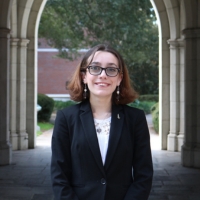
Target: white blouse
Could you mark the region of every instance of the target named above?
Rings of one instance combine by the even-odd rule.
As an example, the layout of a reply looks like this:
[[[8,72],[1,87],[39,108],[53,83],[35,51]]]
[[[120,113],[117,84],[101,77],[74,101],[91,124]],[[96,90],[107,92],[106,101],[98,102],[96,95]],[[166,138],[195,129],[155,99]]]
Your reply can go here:
[[[108,145],[110,130],[111,121],[111,117],[109,117],[109,118],[101,120],[97,119],[94,119],[94,122],[96,130],[99,146],[101,154],[103,165],[105,164],[106,155],[107,153]]]

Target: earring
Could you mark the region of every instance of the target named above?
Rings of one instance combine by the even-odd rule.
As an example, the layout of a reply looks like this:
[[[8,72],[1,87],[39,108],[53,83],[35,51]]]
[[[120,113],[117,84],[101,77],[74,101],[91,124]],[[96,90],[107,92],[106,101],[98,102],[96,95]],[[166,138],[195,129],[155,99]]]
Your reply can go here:
[[[117,87],[117,91],[116,89],[117,96],[116,97],[117,101],[119,101],[120,94],[120,90],[118,85]]]
[[[84,89],[83,98],[86,99],[87,97],[87,84],[84,85]]]

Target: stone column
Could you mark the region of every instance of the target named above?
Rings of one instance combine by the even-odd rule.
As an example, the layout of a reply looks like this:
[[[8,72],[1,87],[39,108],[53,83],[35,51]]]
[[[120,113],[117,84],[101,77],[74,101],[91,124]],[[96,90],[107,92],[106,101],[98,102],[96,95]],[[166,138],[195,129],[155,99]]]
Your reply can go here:
[[[200,110],[200,94],[199,90],[200,70],[199,71],[200,65],[200,29],[186,29],[182,31],[185,38],[185,133],[184,144],[182,147],[182,153],[181,158],[183,166],[192,167],[200,167],[200,136],[199,127],[198,123],[200,122],[199,118],[200,116],[199,112]]]
[[[177,146],[179,153],[181,150],[181,148],[183,144],[184,140],[185,128],[184,124],[185,120],[185,62],[184,58],[185,54],[184,41],[183,39],[181,40],[179,40],[180,48],[180,122],[179,135],[177,137]]]
[[[28,145],[30,149],[35,148],[36,144],[36,137],[37,117],[37,107],[36,109],[37,101],[37,67],[38,69],[37,62],[37,49],[35,46],[35,41],[36,39],[32,37],[30,37],[30,42],[28,46],[27,57],[28,61],[27,66],[27,108],[26,117],[27,115],[26,122],[26,123],[29,140],[29,141]]]
[[[27,57],[27,45],[29,41],[30,40],[25,39],[21,39],[19,40],[18,55],[18,60],[17,79],[17,124],[17,133],[19,138],[18,141],[18,148],[19,150],[28,148],[28,135],[26,132],[26,82],[27,82],[26,78],[27,74],[26,75],[27,61],[26,63]]]
[[[168,137],[168,142],[167,149],[171,151],[176,151],[178,150],[177,145],[177,137],[179,132],[180,116],[180,101],[179,103],[180,97],[180,92],[179,94],[180,88],[180,59],[179,42],[176,40],[168,40],[168,42],[170,45],[170,129]]]
[[[197,138],[196,143],[197,141],[196,145],[194,159],[195,157],[195,166],[199,167],[200,169],[200,30],[198,31],[199,35],[198,33],[197,44]]]
[[[12,148],[9,139],[9,74],[10,70],[9,68],[10,62],[9,64],[10,59],[9,55],[11,54],[9,52],[10,48],[9,44],[10,34],[10,29],[4,28],[0,28],[0,79],[0,96],[1,94],[0,101],[0,165],[6,165],[11,163],[12,159]]]
[[[14,150],[18,150],[18,136],[16,128],[17,124],[17,113],[16,115],[17,110],[17,106],[16,102],[17,98],[17,53],[18,43],[19,39],[15,38],[12,38],[11,41],[10,45],[11,49],[11,57],[10,61],[11,59],[10,67],[11,65],[10,74],[10,138],[12,145],[12,149]]]

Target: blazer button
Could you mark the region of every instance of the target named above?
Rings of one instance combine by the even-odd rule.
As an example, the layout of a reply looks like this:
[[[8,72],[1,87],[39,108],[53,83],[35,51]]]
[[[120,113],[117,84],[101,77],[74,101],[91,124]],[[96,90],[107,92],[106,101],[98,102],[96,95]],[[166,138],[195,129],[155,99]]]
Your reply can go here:
[[[106,183],[106,181],[103,177],[101,180],[101,184],[105,185]]]

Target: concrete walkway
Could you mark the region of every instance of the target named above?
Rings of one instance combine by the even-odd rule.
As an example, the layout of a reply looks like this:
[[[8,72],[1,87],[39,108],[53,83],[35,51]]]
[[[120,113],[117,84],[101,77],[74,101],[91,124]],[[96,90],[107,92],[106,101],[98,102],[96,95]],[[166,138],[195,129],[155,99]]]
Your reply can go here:
[[[53,196],[51,188],[50,177],[50,161],[51,153],[50,146],[52,131],[51,130],[44,133],[37,138],[37,144],[36,149],[20,151],[13,151],[13,161],[12,165],[6,166],[0,166],[0,200],[53,200]],[[154,166],[154,179],[151,194],[148,200],[200,200],[200,169],[186,168],[181,166],[180,160],[181,152],[168,152],[159,150],[160,146],[159,138],[152,128],[151,117],[147,115],[147,120],[149,125],[151,136],[151,142]]]

